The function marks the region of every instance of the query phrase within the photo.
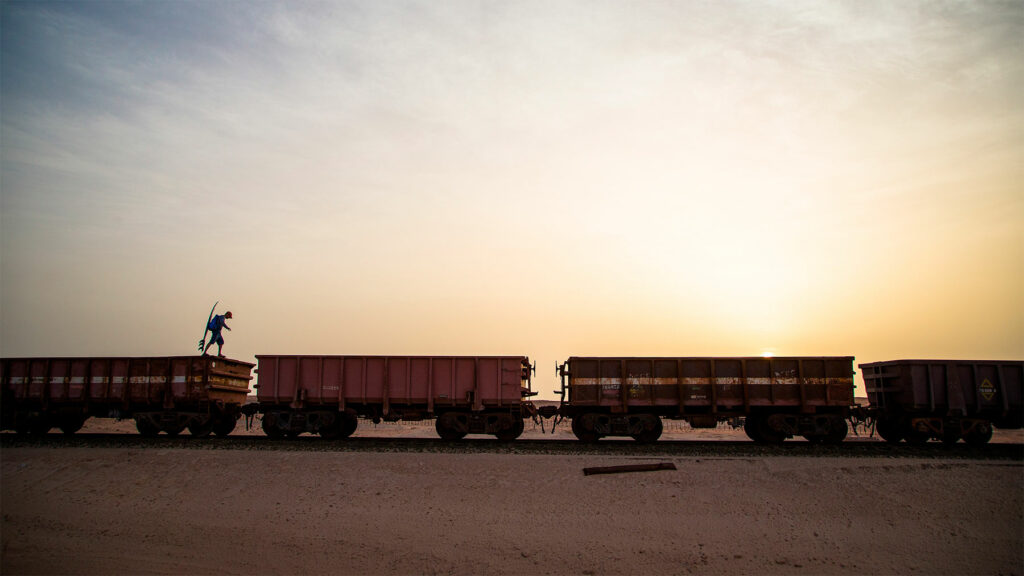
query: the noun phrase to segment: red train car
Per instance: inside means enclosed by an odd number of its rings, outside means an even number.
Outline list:
[[[375,420],[416,420],[436,418],[436,430],[443,439],[455,440],[471,433],[492,434],[505,441],[519,437],[524,428],[523,418],[535,414],[534,404],[524,399],[535,394],[531,389],[531,367],[526,356],[337,356],[257,355],[257,385],[258,410],[263,413],[263,429],[268,436],[296,436],[305,432],[316,433],[326,438],[346,437],[355,432],[359,416]]]
[[[0,377],[2,428],[25,433],[42,434],[57,426],[68,435],[78,430],[89,417],[134,418],[140,434],[155,435],[162,431],[175,436],[187,427],[193,435],[204,436],[214,432],[224,436],[233,430],[247,397],[253,364],[235,360],[205,356],[182,357],[17,358],[0,360]]]
[[[969,444],[984,444],[991,438],[993,425],[999,428],[1018,429],[1024,426],[1024,361],[948,360],[894,360],[860,364],[879,435],[890,442],[922,443],[934,438],[952,444],[962,438]]]
[[[572,357],[559,367],[563,400],[557,412],[572,419],[572,430],[580,440],[595,441],[604,436],[630,436],[638,441],[653,442],[662,434],[662,418],[687,420],[693,428],[715,427],[719,422],[744,416],[746,433],[757,442],[776,443],[799,434],[814,442],[841,443],[848,431],[846,420],[853,402],[853,357],[738,357],[734,358],[686,357]]]

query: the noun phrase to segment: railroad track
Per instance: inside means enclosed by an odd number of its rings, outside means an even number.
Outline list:
[[[0,435],[0,448],[95,448],[307,451],[332,452],[448,453],[463,454],[468,453],[580,455],[707,457],[811,457],[978,459],[1024,461],[1024,444],[992,444],[976,447],[961,443],[949,446],[934,442],[919,446],[855,440],[836,445],[826,446],[794,441],[775,446],[757,444],[745,441],[696,441],[684,440],[662,441],[652,444],[639,444],[629,440],[604,440],[594,444],[586,444],[576,441],[527,439],[505,442],[484,438],[450,442],[432,438],[386,438],[358,437],[335,441],[326,441],[318,437],[304,436],[288,440],[277,440],[259,436],[246,436],[195,438],[186,435],[175,437],[162,436],[150,438],[129,434],[79,434],[68,436],[57,434],[35,437],[5,433]]]

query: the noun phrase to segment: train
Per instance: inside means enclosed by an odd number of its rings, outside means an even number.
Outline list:
[[[502,441],[513,441],[523,433],[526,420],[553,419],[552,426],[567,419],[574,436],[582,442],[596,442],[605,437],[629,437],[644,444],[659,440],[665,419],[686,421],[692,428],[713,428],[724,422],[741,423],[749,439],[761,444],[777,444],[798,436],[813,444],[838,444],[847,437],[850,425],[866,424],[886,442],[916,444],[934,440],[982,445],[991,439],[993,428],[1016,429],[1024,428],[1024,361],[960,360],[897,360],[859,364],[868,397],[865,406],[854,401],[854,356],[730,357],[571,357],[555,366],[560,383],[558,406],[535,406],[532,378],[537,369],[527,356],[430,356],[256,355],[257,364],[210,356],[63,358],[0,358],[0,429],[25,434],[44,434],[55,428],[72,435],[92,416],[134,420],[140,435],[179,434],[187,428],[192,436],[229,435],[242,417],[260,416],[263,433],[272,438],[293,438],[308,432],[330,440],[349,437],[361,422],[433,420],[438,437],[452,442],[473,434],[491,435]],[[251,402],[250,384],[257,393]]]
[[[169,357],[24,358],[0,360],[0,428],[24,434],[44,434],[56,426],[66,434],[74,434],[91,417],[134,419],[139,433],[145,436],[153,436],[161,432],[174,436],[187,429],[193,436],[228,435],[234,430],[249,392],[253,363],[207,356],[174,356]]]

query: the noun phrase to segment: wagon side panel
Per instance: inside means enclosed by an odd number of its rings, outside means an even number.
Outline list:
[[[283,390],[279,376],[282,356],[263,356],[257,356],[257,398],[260,403],[277,404],[282,402],[284,398],[292,397],[287,383]]]
[[[432,393],[432,373],[431,368],[432,362],[432,358],[411,358],[410,363],[408,381],[408,389],[407,396],[410,404],[426,406]]]

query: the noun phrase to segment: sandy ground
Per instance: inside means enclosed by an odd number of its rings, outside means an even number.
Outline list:
[[[0,453],[3,574],[58,573],[110,574],[732,574],[1024,574],[1024,464],[1018,461],[958,461],[864,458],[668,458],[679,470],[584,477],[581,468],[652,461],[622,456],[315,452],[161,449],[61,448],[10,448]]]

